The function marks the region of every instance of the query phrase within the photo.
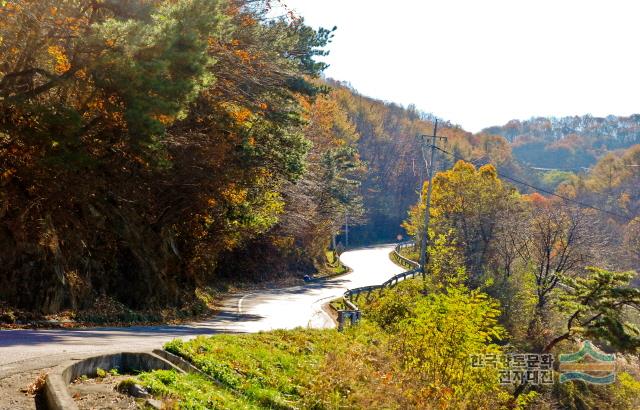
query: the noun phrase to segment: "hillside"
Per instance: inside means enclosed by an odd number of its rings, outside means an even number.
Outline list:
[[[525,121],[513,120],[502,126],[495,126],[486,128],[481,132],[493,135],[500,135],[512,143],[514,158],[526,165],[537,167],[579,171],[581,168],[590,167],[607,152],[628,147],[640,143],[640,115],[625,117],[611,115],[604,118],[594,117],[590,115],[556,118],[535,117]]]

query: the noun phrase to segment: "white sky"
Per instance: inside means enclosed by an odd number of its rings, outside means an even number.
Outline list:
[[[433,113],[475,132],[487,126],[504,124],[511,119],[525,119],[535,116],[557,116],[591,114],[596,116],[625,115],[640,112],[640,1],[602,0],[394,0],[282,0],[313,26],[338,27],[326,61],[332,65],[326,72],[327,77],[350,82],[361,94],[406,105],[413,103],[421,110]]]

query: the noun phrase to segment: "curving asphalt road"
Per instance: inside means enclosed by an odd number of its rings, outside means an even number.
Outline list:
[[[394,246],[388,245],[358,249],[346,252],[341,256],[342,261],[351,268],[352,272],[337,278],[289,288],[263,290],[231,296],[224,300],[219,315],[205,321],[175,326],[45,330],[0,330],[0,379],[17,373],[54,366],[64,360],[117,351],[140,351],[153,349],[174,338],[186,338],[217,333],[240,333],[300,327],[326,328],[334,326],[333,320],[322,310],[322,305],[341,295],[349,288],[379,284],[404,270],[390,261],[389,255]]]

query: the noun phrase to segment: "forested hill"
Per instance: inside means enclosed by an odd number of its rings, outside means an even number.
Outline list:
[[[431,117],[414,110],[364,97],[344,85],[320,79],[325,65],[318,62],[332,36],[332,30],[313,30],[294,14],[272,19],[268,1],[240,0],[217,1],[203,0],[96,2],[89,0],[62,3],[52,0],[0,1],[0,284],[0,304],[46,312],[89,309],[99,300],[115,301],[134,308],[177,306],[194,299],[199,290],[224,281],[269,280],[282,275],[314,272],[324,261],[325,251],[347,220],[352,227],[351,244],[395,239],[408,208],[416,200],[424,167],[416,135],[432,133]],[[515,169],[508,144],[501,136],[473,135],[444,123],[440,133],[449,137],[449,148],[469,159],[491,159],[501,168]]]
[[[323,162],[322,175],[315,175],[312,166],[304,177],[286,190],[285,208],[277,223],[265,233],[223,254],[220,269],[226,277],[236,275],[240,272],[250,276],[257,272],[262,276],[273,277],[284,271],[312,270],[323,256],[323,250],[330,245],[333,234],[338,247],[349,247],[396,241],[399,235],[407,237],[401,225],[409,209],[418,198],[425,171],[425,165],[418,136],[422,134],[432,135],[435,116],[416,110],[414,106],[405,107],[364,96],[345,84],[330,79],[325,82],[326,93],[313,104],[306,136],[321,135],[333,139],[357,156],[345,163],[346,156],[335,157],[329,162]],[[462,157],[481,162],[493,162],[502,170],[515,175],[520,175],[520,169],[512,159],[510,147],[504,138],[484,134],[474,135],[447,121],[439,121],[438,135],[448,137],[447,148]],[[439,155],[437,166],[442,169],[452,166],[455,161],[451,156]],[[313,140],[315,145],[311,152],[322,148],[322,141]],[[295,252],[288,246],[281,246],[283,238],[287,238]],[[321,196],[313,197],[313,191],[319,187]]]
[[[590,115],[558,118],[537,117],[525,121],[513,120],[502,126],[496,126],[483,129],[484,133],[502,136],[513,144],[513,153],[517,160],[532,166],[551,168],[576,169],[583,167],[591,167],[605,152],[629,147],[640,142],[640,114],[635,114],[628,117],[615,116],[611,115],[604,118],[594,117]]]
[[[435,116],[416,110],[414,106],[405,107],[363,96],[353,89],[338,82],[330,81],[335,96],[353,124],[358,135],[357,147],[366,167],[360,190],[364,206],[364,215],[353,220],[349,242],[353,244],[365,244],[375,242],[396,240],[397,235],[406,234],[399,224],[406,218],[407,211],[417,198],[425,177],[425,165],[418,136],[423,134],[432,135]],[[507,170],[513,174],[518,174],[519,170],[512,158],[509,145],[503,138],[484,134],[474,135],[447,121],[440,120],[438,135],[448,137],[447,148],[461,157],[482,162],[491,160],[502,170]],[[438,166],[446,169],[455,162],[452,157],[439,155]]]

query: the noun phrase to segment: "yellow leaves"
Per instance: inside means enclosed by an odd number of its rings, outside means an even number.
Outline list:
[[[474,165],[470,163],[465,161],[459,160],[454,166],[452,170],[453,171],[446,171],[448,172],[452,172],[455,176],[455,173],[474,173],[476,169]]]
[[[63,74],[68,71],[72,67],[64,51],[60,46],[56,45],[52,45],[47,48],[48,54],[53,58],[55,63],[54,65],[54,69],[57,74]]]
[[[567,198],[571,198],[573,199],[577,197],[578,193],[577,189],[576,188],[573,184],[564,183],[560,185],[559,185],[557,189],[556,188],[556,193]]]
[[[493,179],[497,179],[498,178],[497,171],[494,165],[490,164],[487,164],[481,167],[480,167],[479,171],[480,175],[484,177],[488,177]]]
[[[245,202],[247,199],[248,190],[244,188],[238,188],[235,184],[231,184],[231,185],[225,188],[221,193],[223,198],[230,203],[234,205],[239,205]]]

